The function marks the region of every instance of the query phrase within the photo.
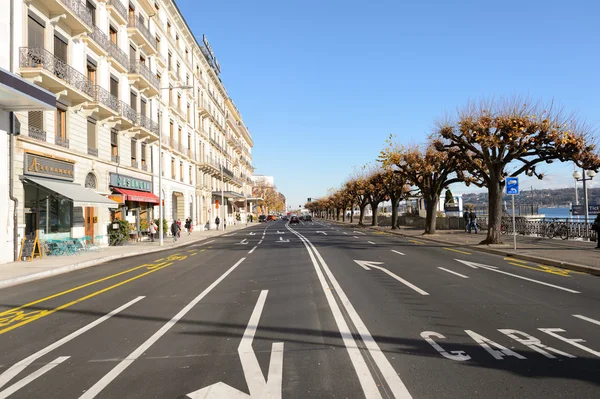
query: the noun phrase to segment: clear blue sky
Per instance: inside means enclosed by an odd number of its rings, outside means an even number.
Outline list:
[[[544,100],[554,99],[596,127],[600,127],[600,21],[600,2],[593,0],[558,1],[554,0],[450,1],[445,0],[393,1],[315,0],[301,1],[218,1],[178,0],[177,4],[196,35],[206,34],[221,65],[223,82],[241,112],[254,140],[253,158],[257,173],[274,176],[276,185],[294,208],[308,199],[325,195],[328,188],[340,185],[356,167],[375,160],[389,134],[395,134],[399,143],[423,142],[437,118],[453,112],[470,99],[521,94]],[[537,187],[572,187],[573,165],[553,165],[545,168],[549,178],[541,182],[521,176],[522,184]],[[454,192],[473,191],[456,185]]]

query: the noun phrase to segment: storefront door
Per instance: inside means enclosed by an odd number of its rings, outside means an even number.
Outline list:
[[[85,236],[90,236],[88,237],[94,238],[94,208],[92,207],[86,207],[84,213],[84,218]]]
[[[25,213],[25,235],[28,237],[36,236],[37,235],[38,225],[38,213],[29,211],[26,208]]]

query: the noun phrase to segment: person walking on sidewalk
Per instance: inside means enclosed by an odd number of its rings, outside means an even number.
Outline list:
[[[596,249],[600,249],[600,213],[599,213],[591,226],[592,230],[596,232]]]
[[[467,232],[469,228],[470,223],[470,219],[469,210],[467,209],[466,208],[463,214],[464,224],[465,228],[465,232]]]
[[[173,236],[173,241],[176,242],[179,235],[179,233],[181,229],[178,223],[177,224],[177,220],[174,220],[171,226],[171,232]]]
[[[471,229],[474,229],[476,234],[478,233],[477,217],[474,211],[471,210],[469,214],[470,223],[469,226],[468,233],[471,233]]]
[[[217,230],[219,229],[220,219],[217,215],[217,217],[215,219],[216,228]]]
[[[191,233],[191,219],[188,217],[185,222],[185,228],[187,232],[188,235],[192,234]]]
[[[157,226],[155,222],[152,220],[149,227],[149,233],[151,238],[151,242],[155,242],[155,234],[157,230]]]

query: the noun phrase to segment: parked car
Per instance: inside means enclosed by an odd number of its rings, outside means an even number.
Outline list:
[[[265,215],[259,215],[258,220],[260,222],[266,222],[267,220],[267,216]]]
[[[267,217],[267,221],[275,221],[277,220],[277,216],[273,215],[268,215]]]
[[[308,222],[308,221],[312,221],[312,216],[310,215],[305,215],[304,220]]]
[[[292,224],[299,224],[299,222],[300,222],[298,217],[296,216],[292,216],[289,223]]]

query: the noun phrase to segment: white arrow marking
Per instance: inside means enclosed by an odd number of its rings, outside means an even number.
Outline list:
[[[290,242],[289,239],[285,240],[283,240],[283,237],[280,237],[280,240],[275,242],[282,243],[288,243]]]
[[[368,241],[369,244],[375,245],[375,243],[371,241]]]
[[[465,278],[469,278],[469,277],[453,271],[442,267],[438,267],[438,269],[442,270],[447,272],[458,276],[467,279]]]
[[[455,260],[475,269],[480,268],[511,276],[517,278],[528,281],[547,286],[568,292],[573,293],[581,293],[577,291],[563,287],[547,283],[529,278],[500,270],[499,271],[497,267],[488,265],[456,259]]]
[[[238,233],[233,233],[229,234],[223,236],[225,237],[230,237],[235,235]]]
[[[600,325],[600,321],[596,320],[593,319],[582,315],[573,315],[573,316],[582,320],[584,320],[597,325]]]
[[[323,231],[317,231],[316,234],[320,234],[327,235],[327,233]]]
[[[406,255],[404,253],[394,250],[390,250],[393,252],[400,255]]]
[[[353,238],[359,239],[359,237],[357,236],[353,236]]]
[[[349,233],[346,232],[344,232],[342,233],[347,235]]]
[[[251,398],[281,398],[282,394],[282,385],[283,343],[273,343],[272,347],[267,380],[265,379],[252,346],[252,343],[265,302],[268,291],[263,289],[260,295],[238,348],[238,353],[250,395],[246,394],[227,385],[222,382],[217,383],[186,395],[192,399]]]
[[[69,358],[71,356],[63,356],[59,357],[52,362],[44,366],[18,382],[9,387],[0,393],[0,399],[4,399],[11,395],[28,384],[41,376]]]
[[[278,231],[277,230],[276,234],[281,234],[281,235],[286,233]]]
[[[252,236],[256,235],[254,232],[250,232],[248,235]]]
[[[403,284],[417,292],[422,295],[429,295],[428,293],[412,284],[386,269],[377,265],[383,264],[383,262],[353,260],[358,264],[366,270],[370,270],[372,268],[378,269],[384,272]]]
[[[243,239],[242,241],[237,244],[241,244],[246,245],[248,244],[248,240],[247,239]]]
[[[357,231],[353,231],[353,233],[361,234],[362,235],[367,235],[365,233]]]
[[[0,375],[0,387],[4,386],[9,381],[25,368],[43,356],[65,344],[84,333],[107,320],[116,314],[126,309],[144,298],[144,296],[139,296],[100,318],[57,341],[24,359],[12,366]]]

